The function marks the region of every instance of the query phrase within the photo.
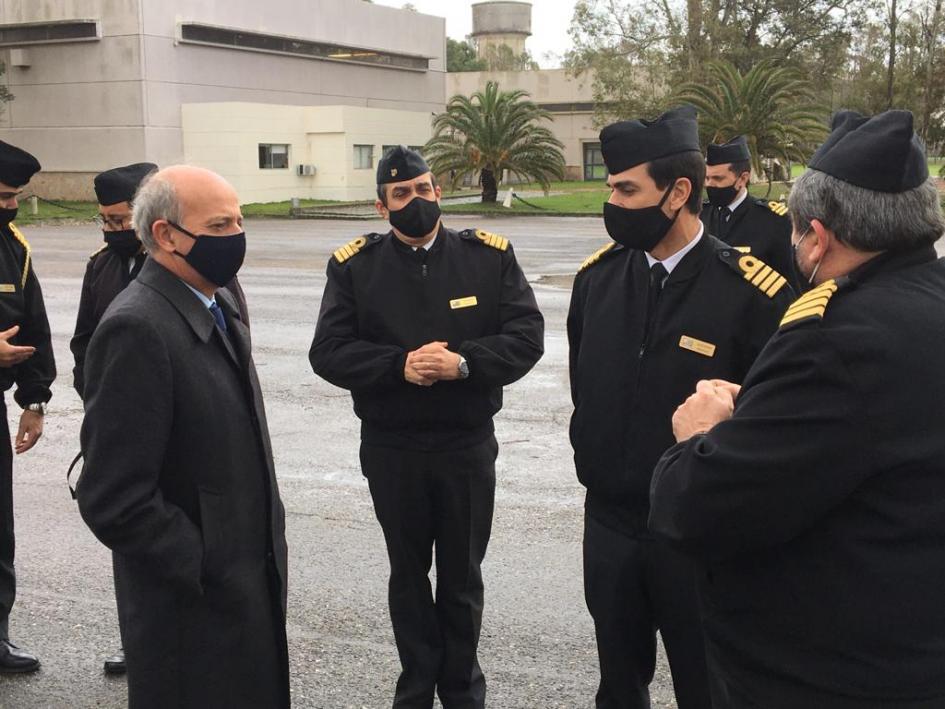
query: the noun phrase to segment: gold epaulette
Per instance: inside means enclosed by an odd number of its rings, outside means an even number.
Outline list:
[[[509,245],[509,241],[504,237],[477,229],[475,232],[476,237],[485,244],[503,252],[508,250]]]
[[[368,242],[367,236],[360,236],[342,247],[333,252],[333,256],[339,264],[343,263],[361,251]]]
[[[803,295],[790,305],[781,321],[780,327],[806,319],[822,319],[829,301],[838,289],[837,283],[832,278]]]
[[[775,270],[756,257],[749,254],[739,255],[737,264],[745,279],[764,293],[771,299],[787,284],[787,279]]]
[[[595,264],[609,251],[617,245],[613,240],[593,253],[583,261],[577,272],[580,273]]]
[[[24,248],[25,252],[25,256],[21,279],[21,289],[25,287],[27,281],[31,260],[31,248],[25,237],[15,224],[11,223],[9,225],[10,230],[13,235],[21,244]]]
[[[770,201],[767,205],[769,209],[777,215],[783,217],[788,215],[788,209],[787,205],[783,202],[777,201]]]
[[[738,251],[744,254],[750,254],[751,252],[751,247],[749,246],[734,246],[733,248]]]

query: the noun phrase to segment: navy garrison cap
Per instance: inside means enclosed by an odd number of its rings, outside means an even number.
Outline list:
[[[913,129],[913,113],[902,110],[890,110],[871,117],[864,116],[854,111],[840,111],[833,116],[830,134],[824,144],[818,149],[809,163],[808,167],[854,185],[877,192],[898,193],[917,188],[929,178],[925,147]]]
[[[34,174],[40,171],[41,167],[37,159],[30,153],[0,140],[0,182],[11,187],[18,188],[28,183]]]
[[[429,166],[418,152],[403,145],[399,145],[391,149],[384,154],[378,164],[377,177],[377,184],[379,185],[410,180],[430,172]]]
[[[743,135],[740,135],[723,144],[708,144],[706,154],[706,164],[712,166],[747,161],[751,159],[747,138]]]
[[[131,202],[140,184],[145,177],[159,168],[153,163],[144,162],[116,168],[105,171],[97,175],[94,180],[94,187],[98,203],[103,206],[108,206],[124,202]]]
[[[687,105],[669,111],[653,121],[643,119],[618,122],[605,127],[600,133],[601,151],[609,173],[614,175],[641,164],[682,152],[701,151],[695,108]]]

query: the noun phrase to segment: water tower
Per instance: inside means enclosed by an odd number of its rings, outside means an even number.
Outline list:
[[[477,53],[480,58],[487,56],[492,48],[496,49],[503,44],[510,47],[514,55],[518,56],[525,52],[525,42],[531,34],[531,21],[532,5],[528,2],[506,1],[497,0],[472,4],[473,22],[472,38],[477,48]]]

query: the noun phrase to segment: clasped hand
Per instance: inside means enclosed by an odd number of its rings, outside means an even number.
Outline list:
[[[676,409],[672,419],[673,431],[677,442],[683,442],[694,435],[707,432],[717,424],[730,418],[733,414],[735,401],[741,386],[722,380],[699,380],[695,393]]]
[[[408,353],[404,371],[405,381],[421,386],[431,386],[438,381],[457,380],[460,376],[459,367],[460,355],[447,349],[448,342],[432,342]]]

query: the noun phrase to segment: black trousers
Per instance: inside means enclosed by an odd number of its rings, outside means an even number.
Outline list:
[[[596,702],[597,709],[646,709],[650,708],[649,687],[654,675],[656,658],[656,630],[660,631],[669,661],[678,709],[708,709],[712,706],[706,666],[705,647],[695,583],[695,571],[690,561],[661,543],[624,534],[585,514],[584,551],[584,574],[586,602],[595,624],[601,676]]]
[[[389,605],[393,629],[402,667],[393,702],[394,709],[431,709],[435,691],[445,709],[482,709],[485,705],[486,684],[477,657],[483,607],[483,584],[480,568],[490,537],[494,503],[497,444],[494,437],[467,449],[438,452],[421,452],[361,444],[361,468],[368,479],[376,513],[384,533],[390,562]],[[434,596],[429,577],[435,547],[436,587]]]
[[[14,567],[15,546],[12,477],[12,460],[13,456],[5,403],[0,397],[0,454],[0,639],[8,639],[9,635],[8,621],[10,612],[14,603],[16,592],[16,581]]]

